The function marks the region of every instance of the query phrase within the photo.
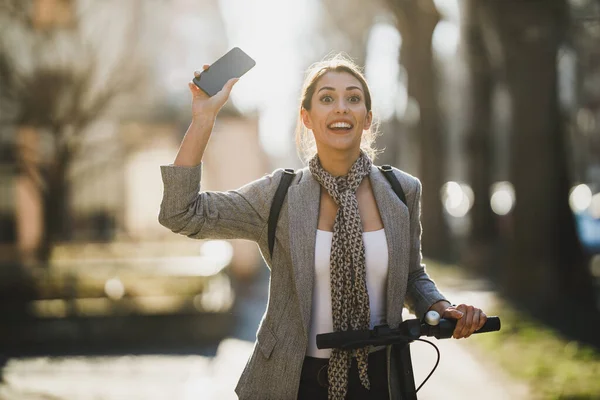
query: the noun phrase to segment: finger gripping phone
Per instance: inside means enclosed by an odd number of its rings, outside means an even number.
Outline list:
[[[257,63],[238,47],[235,47],[228,52],[212,64],[208,69],[203,71],[198,77],[194,77],[193,82],[209,96],[213,96],[222,89],[229,79],[235,78],[239,78],[251,69]]]

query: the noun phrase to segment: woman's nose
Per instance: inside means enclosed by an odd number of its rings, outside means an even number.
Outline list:
[[[342,101],[337,102],[337,103],[335,111],[338,113],[346,113],[348,112],[348,108],[346,102]]]

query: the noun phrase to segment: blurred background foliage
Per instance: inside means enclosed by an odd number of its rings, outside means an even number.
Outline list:
[[[431,259],[459,264],[466,274],[489,279],[508,303],[575,341],[600,348],[600,143],[600,0],[379,0],[370,2],[322,0],[287,1],[199,0],[1,0],[0,11],[0,311],[25,333],[33,323],[47,323],[41,335],[0,334],[2,345],[18,354],[34,339],[41,345],[64,334],[60,321],[102,321],[115,316],[223,316],[213,334],[217,337],[231,325],[227,316],[235,298],[234,283],[259,279],[262,263],[255,245],[240,241],[196,243],[168,232],[156,222],[162,187],[158,165],[171,163],[190,118],[187,83],[201,64],[210,63],[237,45],[257,60],[257,66],[242,79],[220,115],[204,161],[204,188],[214,190],[233,189],[278,167],[301,167],[292,142],[304,69],[330,53],[345,52],[366,70],[381,131],[377,146],[385,150],[375,162],[392,164],[420,178],[423,184],[423,253]],[[96,327],[84,333],[73,327],[67,341],[89,340]]]

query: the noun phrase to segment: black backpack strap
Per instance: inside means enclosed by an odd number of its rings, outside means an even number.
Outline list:
[[[268,242],[270,254],[272,259],[275,241],[275,234],[280,211],[288,190],[290,184],[295,176],[295,171],[292,169],[285,169],[271,205],[268,223]]]
[[[395,175],[391,166],[389,165],[383,165],[378,167],[390,183],[394,191],[401,201],[408,207],[405,196],[404,192],[400,183]]]

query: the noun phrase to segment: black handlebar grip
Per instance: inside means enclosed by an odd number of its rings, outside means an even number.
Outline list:
[[[474,332],[475,333],[482,333],[489,332],[498,331],[501,329],[501,325],[500,318],[496,316],[492,316],[487,318],[486,322],[482,328]]]
[[[372,333],[368,330],[357,330],[355,331],[349,331],[337,332],[322,334],[317,334],[316,339],[317,348],[320,349],[341,348],[351,342],[368,340]]]
[[[437,326],[431,326],[429,329],[429,333],[427,333],[427,336],[433,336],[439,339],[444,339],[451,338],[457,323],[457,320],[451,319],[442,319]],[[494,316],[487,318],[486,322],[482,328],[474,332],[474,334],[490,332],[499,331],[501,326],[499,317]]]

